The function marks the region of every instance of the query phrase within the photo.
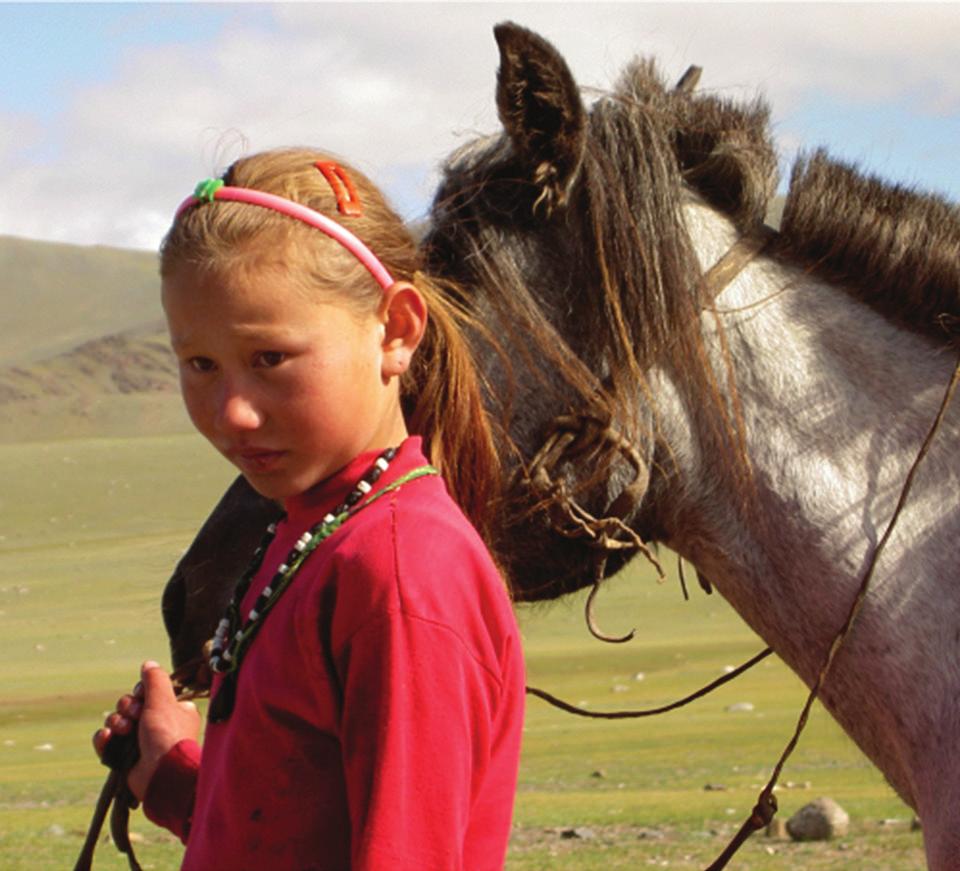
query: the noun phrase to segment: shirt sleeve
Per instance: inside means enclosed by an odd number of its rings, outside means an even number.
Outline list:
[[[363,626],[349,641],[337,663],[343,685],[342,748],[351,821],[352,868],[356,871],[390,868],[394,871],[458,871],[463,868],[463,847],[472,801],[490,758],[492,723],[501,690],[500,679],[475,658],[454,630],[444,624],[399,612],[385,614]]]
[[[193,811],[201,756],[201,746],[194,740],[182,740],[175,745],[161,760],[149,783],[143,803],[144,814],[152,822],[171,831],[186,845]]]

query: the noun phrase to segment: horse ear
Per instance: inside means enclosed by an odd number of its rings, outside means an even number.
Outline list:
[[[586,114],[577,86],[565,61],[552,45],[535,33],[512,23],[496,25],[494,32],[499,47],[501,61],[498,73],[497,103],[500,119],[518,154],[530,169],[533,183],[541,190],[534,207],[548,215],[555,209],[566,204],[570,188],[578,173],[582,162],[586,137]]]

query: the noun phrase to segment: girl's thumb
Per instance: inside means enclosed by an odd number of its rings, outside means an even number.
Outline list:
[[[168,700],[175,700],[175,695],[170,677],[160,665],[153,661],[146,661],[141,668],[141,680],[144,692],[144,702],[145,706],[162,703]]]

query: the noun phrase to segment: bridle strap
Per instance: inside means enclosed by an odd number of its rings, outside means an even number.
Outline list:
[[[713,301],[725,287],[729,285],[744,268],[761,254],[778,235],[776,231],[766,226],[761,226],[750,233],[739,238],[713,266],[704,273],[701,282],[701,292],[705,303]]]

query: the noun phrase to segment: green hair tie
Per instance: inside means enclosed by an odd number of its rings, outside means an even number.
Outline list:
[[[213,202],[216,192],[224,186],[225,182],[221,179],[208,178],[198,183],[194,192],[194,196],[199,200],[209,202]]]

